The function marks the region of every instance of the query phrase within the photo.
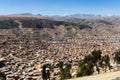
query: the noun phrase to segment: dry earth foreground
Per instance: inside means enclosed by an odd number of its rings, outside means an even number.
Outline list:
[[[71,80],[120,80],[120,79],[115,79],[118,77],[120,77],[120,71],[116,71],[118,72],[113,72],[109,73],[96,75],[92,76],[87,76],[79,78],[73,79],[68,79]]]

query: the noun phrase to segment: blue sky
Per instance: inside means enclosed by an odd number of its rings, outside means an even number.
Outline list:
[[[44,15],[64,15],[79,14],[77,13],[84,14],[94,14],[99,15],[97,14],[108,15],[120,15],[120,0],[0,0],[0,13],[1,15],[8,14],[25,13],[41,14]]]

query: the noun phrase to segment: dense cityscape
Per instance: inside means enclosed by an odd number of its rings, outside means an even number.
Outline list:
[[[120,43],[119,30],[119,25],[117,24],[112,24],[104,23],[98,20],[98,22],[93,20],[94,21],[80,20],[76,19],[79,23],[71,23],[71,21],[67,21],[71,24],[67,25],[68,23],[59,21],[52,21],[49,19],[40,19],[25,17],[13,17],[15,18],[7,17],[3,18],[3,16],[0,21],[0,56],[1,66],[0,70],[1,74],[5,76],[6,80],[61,80],[73,78],[90,75],[95,75],[112,72],[117,71],[120,69],[118,63],[120,62],[119,59],[120,51],[119,53]],[[81,22],[78,21],[82,21],[82,24],[78,25]],[[85,24],[90,27],[87,27],[83,24]],[[116,54],[118,54],[118,56],[116,59]],[[30,26],[28,25],[32,25],[32,27]],[[38,25],[33,25],[36,24]],[[91,27],[93,28],[88,28]]]

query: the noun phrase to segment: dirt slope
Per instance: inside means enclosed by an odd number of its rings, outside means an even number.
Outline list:
[[[92,76],[83,77],[74,79],[69,79],[72,80],[109,80],[116,79],[116,77],[120,77],[120,71],[116,71],[118,72],[114,72],[103,74]]]

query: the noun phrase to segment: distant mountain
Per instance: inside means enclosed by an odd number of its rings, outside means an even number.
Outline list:
[[[91,19],[99,17],[101,17],[101,15],[97,15],[87,14],[75,14],[66,16],[64,16],[70,18],[74,18],[87,19]]]
[[[60,16],[56,15],[58,16],[50,16],[47,18],[53,19],[58,21],[62,21],[75,22],[80,22],[80,21],[85,19],[85,20],[89,21],[93,20],[97,20],[101,21],[108,22],[116,24],[116,23],[119,24],[120,24],[120,16],[118,15],[119,16],[115,15],[100,15],[86,14],[72,14],[74,15]]]
[[[104,17],[102,15],[98,15],[86,14],[75,14],[71,15],[61,16],[58,15],[52,16],[49,17],[54,18],[62,18],[69,19],[73,18],[82,19],[97,19],[95,18],[99,19],[100,17]]]
[[[33,14],[31,13],[21,13],[17,15],[26,15],[33,16]]]
[[[41,14],[37,14],[37,16],[43,16]]]
[[[4,16],[33,16],[33,14],[31,13],[18,13],[16,14],[9,14]]]
[[[5,15],[3,16],[12,17],[32,17],[41,18],[48,19],[52,20],[50,19],[58,21],[63,21],[74,22],[72,23],[77,22],[81,22],[79,21],[84,19],[87,20],[103,20],[109,22],[116,23],[120,23],[120,16],[110,15],[100,15],[86,14],[77,14],[62,16],[58,15],[50,16],[46,15],[44,16],[40,14],[37,14],[35,15],[31,13],[18,13],[20,14],[15,14]]]
[[[4,15],[4,17],[44,17],[46,16],[42,16],[41,14],[34,15],[36,14],[28,13],[17,13],[19,14],[14,14]],[[1,18],[3,15],[0,16]]]

